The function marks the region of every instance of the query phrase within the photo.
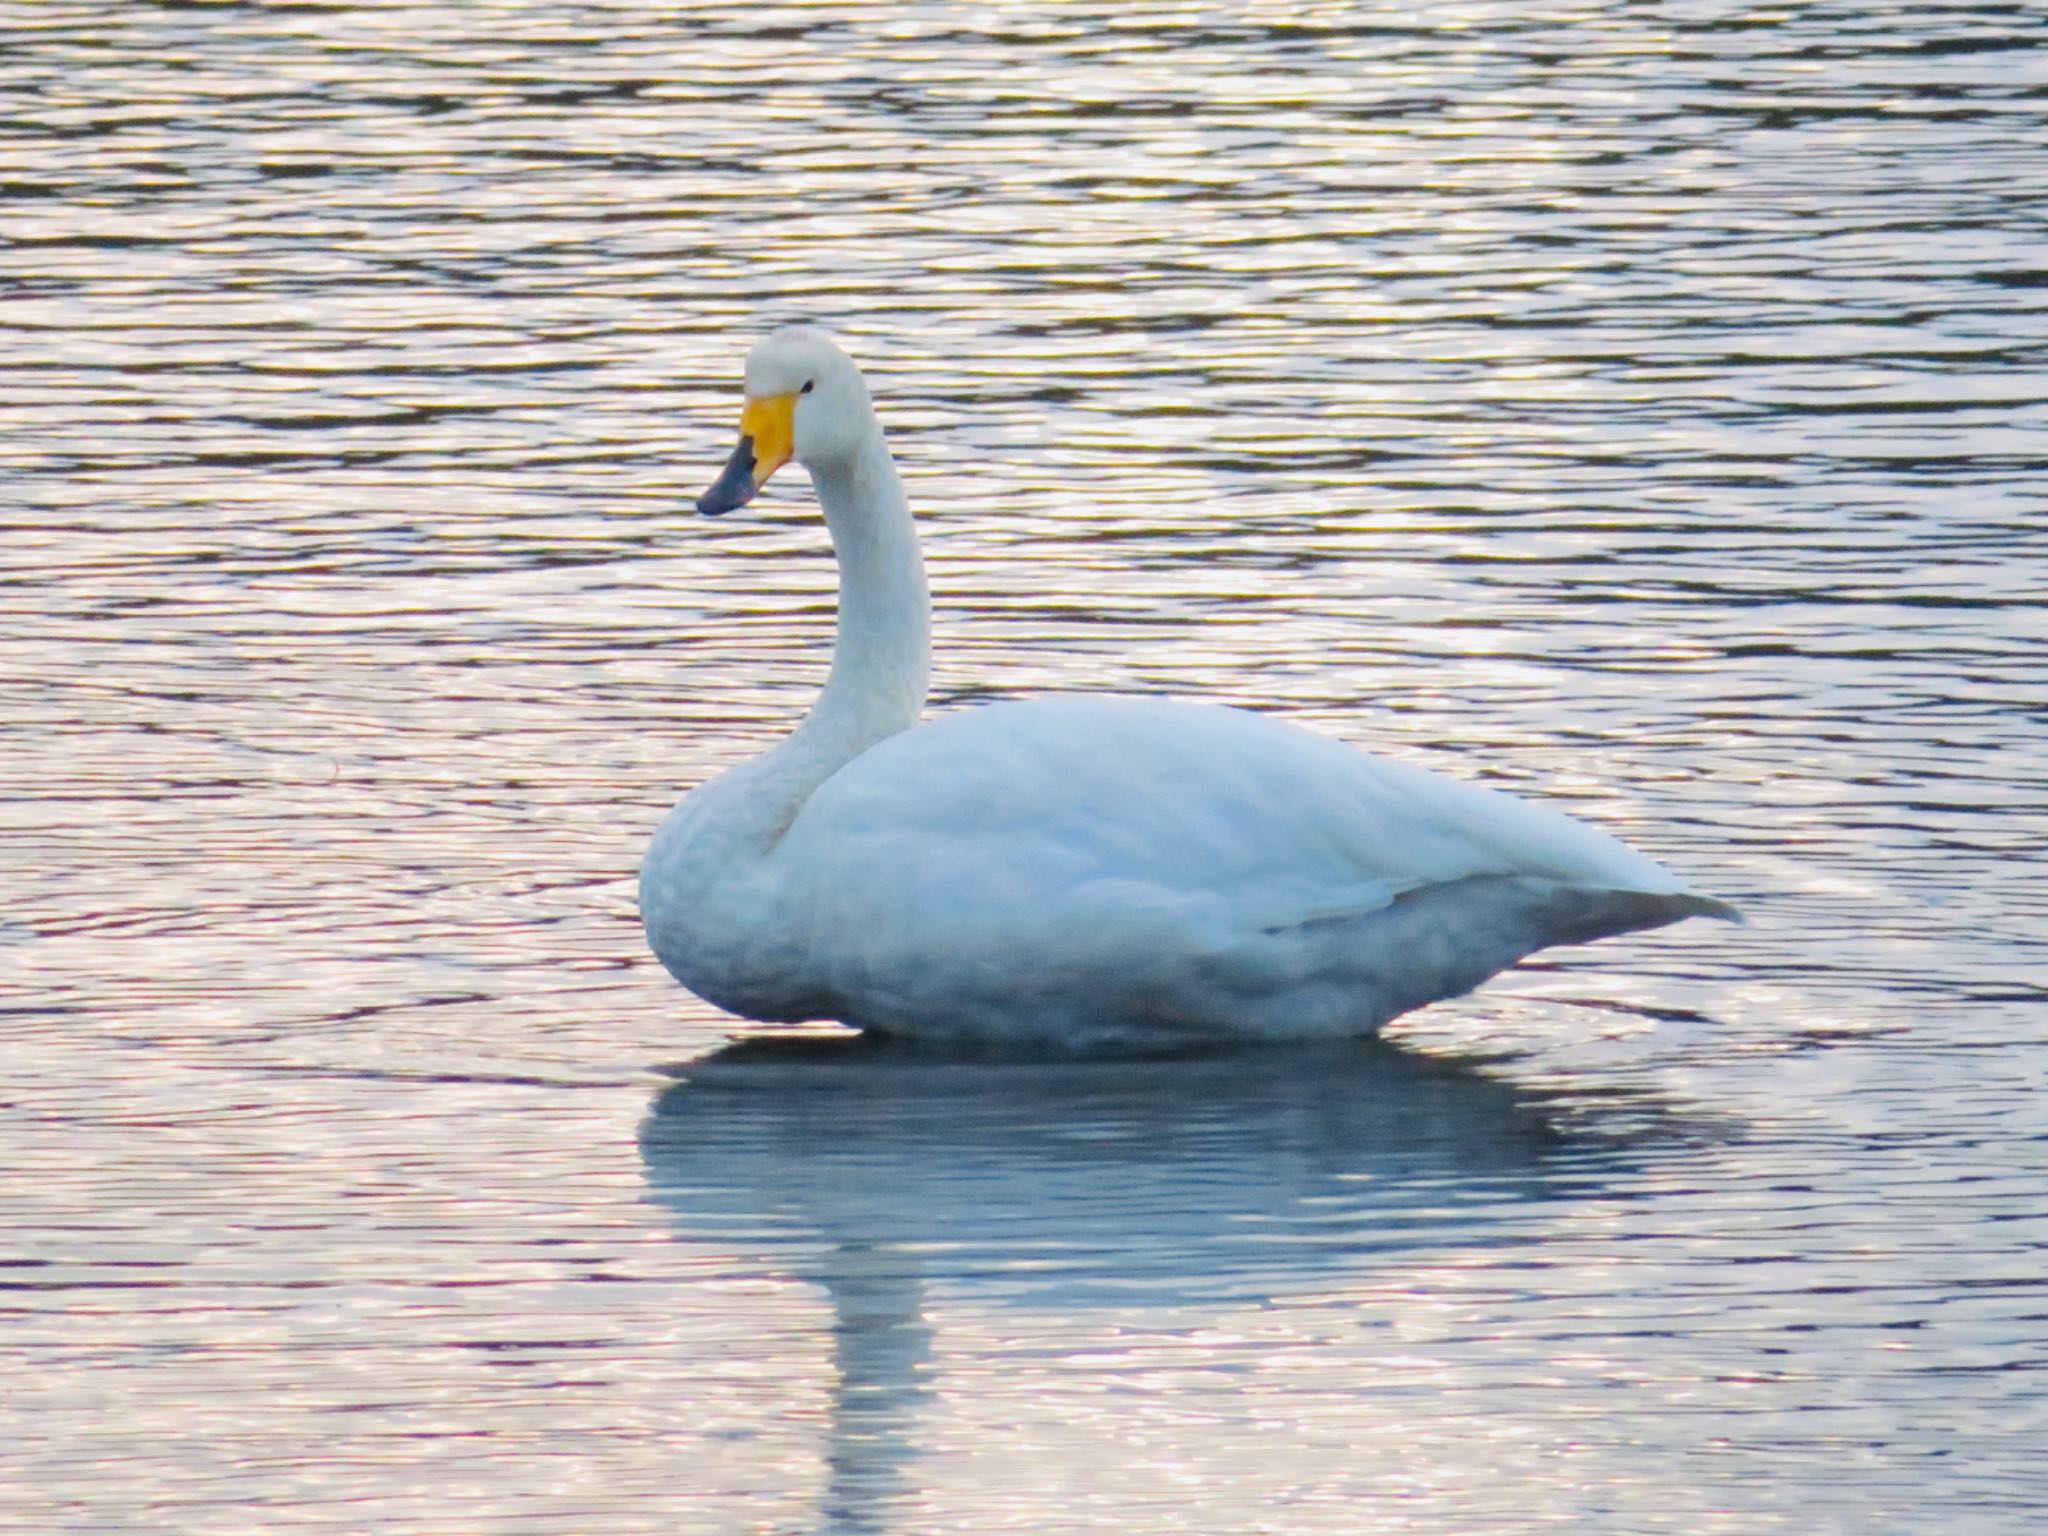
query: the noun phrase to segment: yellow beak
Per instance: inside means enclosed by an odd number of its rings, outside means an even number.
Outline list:
[[[748,398],[740,420],[740,440],[721,475],[696,503],[698,512],[711,516],[731,511],[749,501],[793,452],[795,393]]]

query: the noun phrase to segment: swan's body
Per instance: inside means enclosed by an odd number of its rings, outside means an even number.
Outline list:
[[[788,456],[811,469],[842,569],[841,625],[828,685],[805,723],[779,746],[689,794],[657,834],[642,873],[641,908],[652,948],[683,985],[727,1010],[765,1020],[836,1019],[866,1029],[951,1043],[1150,1045],[1206,1038],[1298,1038],[1370,1033],[1399,1012],[1465,991],[1533,950],[1705,915],[1734,915],[1614,839],[1547,809],[1381,759],[1261,714],[1151,699],[1074,696],[965,709],[919,725],[928,674],[929,606],[909,513],[857,370],[824,336],[801,329],[772,336],[750,356],[743,444],[702,509],[737,506]]]

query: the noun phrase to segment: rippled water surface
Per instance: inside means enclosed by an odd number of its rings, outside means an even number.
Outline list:
[[[0,882],[2,1527],[26,1531],[779,1532],[2033,1531],[2048,1499],[2048,223],[2048,23],[2034,5],[698,6],[604,3],[89,5],[0,2]],[[1060,688],[1200,694],[1268,708],[1441,771],[1525,790],[1614,829],[1752,916],[1554,953],[1363,1047],[1315,1056],[1141,1064],[919,1064],[825,1040],[725,1048],[735,1023],[676,990],[642,949],[631,884],[644,840],[678,793],[784,730],[823,675],[833,577],[801,477],[715,526],[684,513],[730,447],[744,346],[795,316],[830,322],[868,366],[923,526],[938,604],[940,704]]]

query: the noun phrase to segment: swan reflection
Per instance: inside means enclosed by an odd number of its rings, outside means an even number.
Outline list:
[[[834,1365],[826,1520],[832,1530],[873,1529],[903,1489],[919,1401],[935,1366],[927,1299],[1042,1309],[1213,1308],[1317,1291],[1389,1254],[1526,1241],[1528,1227],[1615,1180],[1658,1141],[1656,1106],[1532,1093],[1469,1065],[1441,1062],[1378,1040],[1303,1051],[1166,1060],[974,1061],[928,1059],[856,1036],[749,1039],[687,1066],[655,1102],[639,1138],[650,1189],[684,1237],[821,1285],[831,1299]]]

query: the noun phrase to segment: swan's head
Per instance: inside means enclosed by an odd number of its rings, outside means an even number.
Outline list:
[[[876,430],[869,394],[857,367],[824,332],[808,327],[791,327],[768,336],[751,350],[745,367],[745,402],[740,421],[740,440],[721,476],[697,502],[698,512],[714,515],[730,511],[748,502],[780,466],[793,458],[812,469],[851,459]]]

